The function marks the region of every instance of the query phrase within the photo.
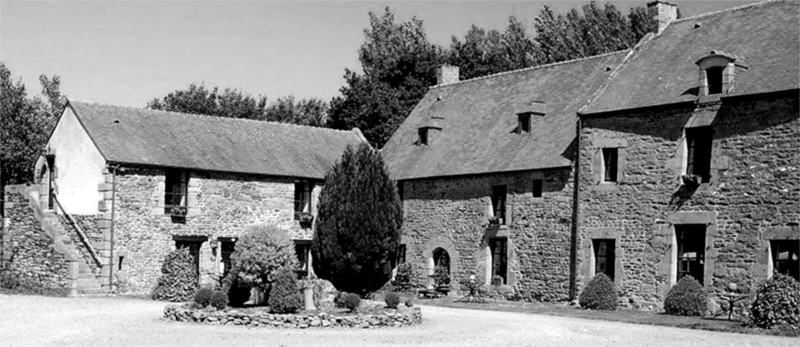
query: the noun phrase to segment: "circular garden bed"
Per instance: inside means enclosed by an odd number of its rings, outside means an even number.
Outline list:
[[[422,322],[420,307],[399,307],[395,309],[382,308],[377,302],[366,310],[359,308],[360,313],[351,313],[346,310],[336,310],[305,311],[293,314],[280,314],[270,313],[269,308],[265,307],[244,308],[240,309],[230,308],[219,310],[211,308],[196,308],[191,303],[180,305],[169,305],[165,307],[164,318],[169,320],[217,325],[235,325],[257,327],[270,327],[303,329],[312,328],[363,328],[398,327],[416,325]],[[362,301],[362,306],[367,303]]]

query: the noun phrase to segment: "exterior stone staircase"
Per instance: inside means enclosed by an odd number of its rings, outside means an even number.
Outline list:
[[[76,232],[71,225],[65,226],[54,210],[41,208],[39,192],[43,189],[31,189],[27,193],[29,204],[36,218],[41,224],[41,230],[52,238],[54,251],[64,255],[69,269],[69,279],[71,283],[70,296],[95,295],[101,295],[108,294],[108,265],[100,268],[89,263],[82,255],[78,247],[85,247],[81,244],[75,244],[69,234]]]

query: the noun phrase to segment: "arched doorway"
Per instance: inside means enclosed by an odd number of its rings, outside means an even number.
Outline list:
[[[447,282],[449,282],[450,275],[451,271],[450,260],[450,256],[448,252],[440,247],[435,249],[432,253],[433,258],[434,262],[434,276],[437,278],[448,278]]]

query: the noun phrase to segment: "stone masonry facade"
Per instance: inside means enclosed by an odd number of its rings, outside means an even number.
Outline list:
[[[507,284],[512,285],[524,300],[551,301],[567,300],[569,293],[570,230],[572,223],[573,172],[568,168],[561,169],[413,180],[402,181],[404,209],[403,242],[407,248],[407,261],[415,265],[418,272],[425,276],[433,273],[433,252],[439,248],[444,249],[450,257],[450,270],[453,288],[459,288],[458,283],[474,275],[487,283],[492,255],[488,244],[493,237],[507,240]],[[492,214],[492,186],[506,186],[506,225],[490,225],[488,219]],[[533,197],[533,180],[542,180],[542,197]]]
[[[768,278],[770,240],[780,239],[800,241],[800,115],[797,96],[776,93],[756,98],[738,98],[695,105],[652,108],[584,118],[580,138],[580,227],[578,243],[578,286],[583,286],[594,273],[592,239],[616,239],[615,281],[621,290],[621,304],[626,307],[653,309],[660,307],[667,292],[676,279],[676,229],[685,224],[705,226],[704,286],[711,291],[720,291],[735,282],[741,290],[752,291],[759,280]],[[709,182],[693,186],[682,182],[686,159],[685,129],[698,126],[710,126],[713,132]],[[602,148],[618,148],[618,182],[602,182]]]
[[[201,240],[199,255],[201,285],[216,284],[222,274],[220,267],[220,246],[214,247],[212,243],[220,238],[236,238],[243,234],[249,226],[259,224],[271,224],[288,230],[293,240],[311,240],[311,229],[302,227],[294,218],[294,179],[262,176],[190,171],[188,186],[187,216],[184,221],[175,221],[164,209],[165,170],[156,168],[127,167],[117,171],[114,235],[115,275],[123,291],[139,294],[148,294],[155,285],[160,274],[161,265],[166,254],[176,248],[176,241],[183,236]],[[320,186],[315,184],[311,198],[313,215],[319,191]],[[110,211],[111,207],[110,200],[101,203],[101,211]]]

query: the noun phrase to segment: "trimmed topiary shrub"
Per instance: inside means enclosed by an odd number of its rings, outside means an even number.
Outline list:
[[[408,307],[413,307],[413,300],[410,298],[405,301],[405,306]]]
[[[195,293],[194,298],[194,302],[198,304],[203,307],[205,307],[209,304],[213,290],[207,287],[203,287],[198,289]]]
[[[334,306],[338,308],[345,308],[345,300],[346,298],[349,293],[343,291],[339,291],[334,298],[333,303],[334,301]]]
[[[210,297],[210,305],[215,308],[220,310],[225,308],[227,306],[228,302],[228,296],[225,292],[217,290],[218,291],[213,291],[213,292]]]
[[[398,294],[396,293],[390,292],[385,295],[384,300],[388,308],[397,309],[398,306],[400,302],[400,298]]]
[[[344,307],[348,309],[352,312],[359,307],[361,300],[361,299],[357,294],[353,293],[349,293],[345,296],[344,301]]]
[[[579,303],[582,308],[600,310],[616,310],[618,307],[618,296],[616,287],[613,281],[606,275],[602,273],[599,273],[589,282],[579,296]]]
[[[198,282],[194,258],[186,247],[171,252],[165,257],[161,271],[162,274],[152,292],[152,299],[157,300],[176,302],[191,300],[195,291]]]
[[[299,311],[303,304],[303,298],[299,291],[299,287],[297,283],[295,272],[290,268],[282,268],[275,276],[275,281],[269,297],[269,302],[270,310],[275,313],[293,313]]]
[[[800,331],[800,282],[791,277],[781,274],[775,273],[772,278],[763,282],[759,285],[756,293],[756,297],[750,307],[751,313],[750,324],[754,326],[766,329],[771,329],[775,328],[793,331]]]
[[[664,309],[667,314],[687,316],[699,316],[703,315],[707,308],[707,294],[701,285],[693,277],[686,275],[676,285],[671,288],[666,297],[664,303]]]
[[[231,287],[235,283],[240,287],[257,288],[268,297],[271,285],[278,270],[282,268],[296,268],[297,259],[295,254],[294,245],[289,236],[287,231],[275,226],[256,225],[248,228],[247,233],[240,237],[236,244],[234,252],[231,256],[232,268],[229,275],[233,276],[230,281]]]
[[[380,152],[363,142],[356,150],[349,146],[345,149],[342,159],[336,163],[326,175],[324,184],[319,196],[318,213],[311,249],[314,273],[321,278],[330,281],[339,290],[355,293],[365,297],[381,288],[392,278],[392,266],[395,262],[399,245],[403,214],[395,182],[391,180]]]

